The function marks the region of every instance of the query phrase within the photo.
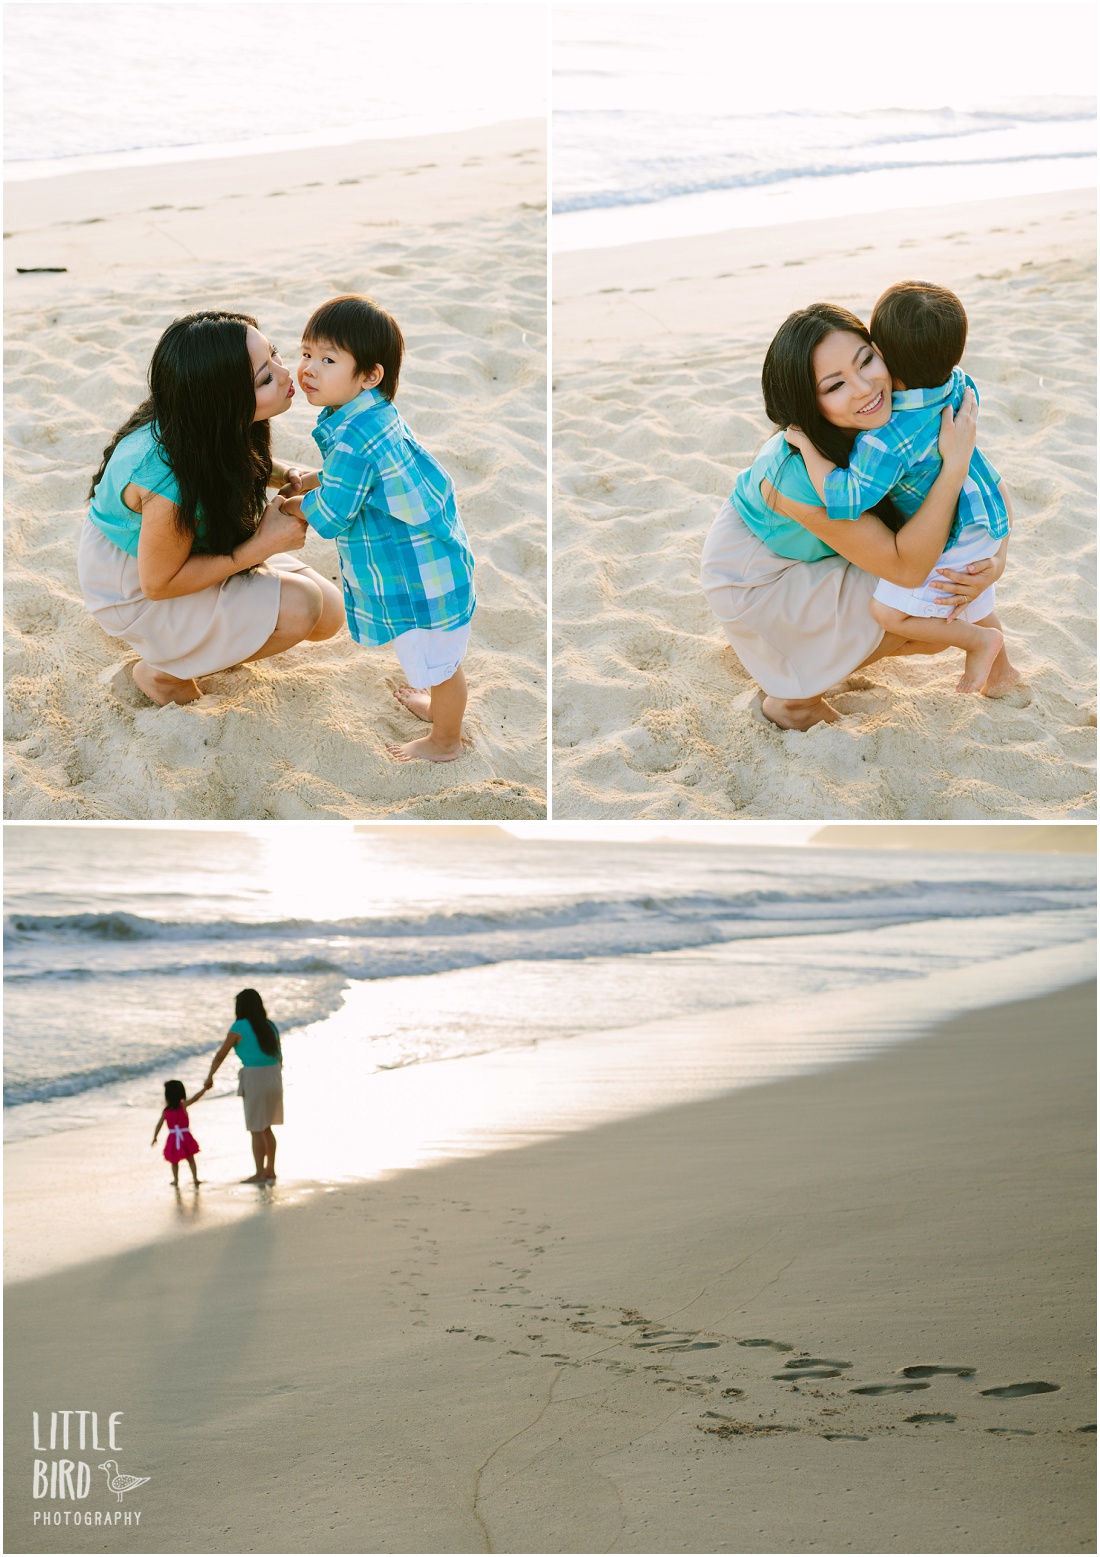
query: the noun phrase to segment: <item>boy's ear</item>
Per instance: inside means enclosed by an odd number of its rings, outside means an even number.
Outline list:
[[[363,389],[378,387],[385,375],[385,368],[380,364],[376,364],[368,374],[363,375]]]

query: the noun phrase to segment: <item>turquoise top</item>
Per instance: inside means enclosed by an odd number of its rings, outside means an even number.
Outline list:
[[[764,444],[749,469],[738,476],[731,502],[747,526],[773,553],[794,559],[812,561],[835,555],[835,551],[797,522],[775,512],[766,505],[760,491],[760,483],[766,478],[778,492],[791,500],[823,509],[822,499],[813,486],[800,453],[787,446],[783,432],[778,432]]]
[[[130,510],[121,499],[124,489],[130,482],[178,503],[180,494],[176,478],[155,441],[154,426],[150,423],[136,429],[118,443],[94,492],[89,511],[89,519],[113,543],[131,556],[137,558],[141,521],[141,515]]]
[[[231,1024],[230,1033],[239,1035],[234,1045],[235,1052],[242,1065],[246,1067],[269,1067],[279,1064],[280,1057],[267,1055],[261,1047],[250,1022],[246,1019],[240,1019]],[[274,1029],[278,1039],[278,1028],[272,1023]]]

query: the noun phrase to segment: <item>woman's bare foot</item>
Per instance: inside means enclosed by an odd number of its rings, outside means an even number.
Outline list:
[[[431,695],[430,690],[415,689],[407,686],[393,690],[393,695],[396,700],[411,713],[424,722],[432,723],[431,708]]]
[[[956,686],[956,693],[980,693],[989,677],[995,661],[1002,651],[1004,643],[1003,635],[994,628],[975,627],[975,632],[981,634],[980,640],[973,648],[966,650],[965,671]]]
[[[447,763],[455,760],[463,754],[464,743],[461,737],[456,742],[445,742],[439,739],[434,732],[432,734],[403,743],[387,743],[387,751],[395,760],[404,762],[416,760],[426,760],[438,763]]]
[[[769,721],[783,729],[805,731],[820,722],[833,723],[841,717],[838,711],[820,697],[808,699],[782,699],[766,696],[761,701],[761,710]]]
[[[143,660],[139,659],[132,667],[133,680],[140,690],[155,703],[161,706],[190,703],[203,695],[194,679],[182,680],[148,666]]]
[[[267,1177],[259,1172],[254,1174],[240,1181],[243,1184],[262,1184],[268,1182]]]

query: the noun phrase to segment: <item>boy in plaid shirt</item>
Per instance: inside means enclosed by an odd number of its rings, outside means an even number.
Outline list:
[[[942,466],[937,445],[942,409],[949,404],[956,413],[971,381],[958,367],[967,336],[967,318],[960,300],[947,289],[923,282],[902,282],[888,289],[874,306],[870,334],[893,376],[892,416],[884,426],[858,434],[847,469],[832,465],[798,429],[787,430],[786,441],[801,452],[808,473],[831,519],[855,519],[887,494],[906,519],[918,510]],[[1000,696],[1019,680],[1005,653],[1002,625],[994,611],[995,589],[992,585],[953,618],[951,604],[937,601],[947,586],[935,577],[943,568],[959,569],[1004,553],[1012,521],[1006,492],[994,467],[975,449],[944,553],[923,585],[912,591],[880,579],[871,604],[872,616],[886,631],[940,648],[954,646],[964,649],[967,661],[956,691]]]
[[[456,505],[451,477],[413,437],[392,404],[405,346],[394,319],[369,298],[351,295],[334,298],[316,310],[305,327],[297,379],[311,405],[322,408],[313,436],[322,453],[323,468],[292,484],[301,497],[301,517],[322,536],[336,539],[349,629],[355,641],[373,645],[392,643],[409,684],[393,694],[406,709],[432,726],[429,735],[387,747],[396,760],[452,761],[463,752],[462,719],[468,695],[462,668],[474,609],[473,559]]]

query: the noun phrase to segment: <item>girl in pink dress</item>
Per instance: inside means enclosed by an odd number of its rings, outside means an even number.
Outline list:
[[[185,1086],[179,1080],[169,1080],[164,1087],[166,1105],[157,1123],[151,1144],[155,1146],[161,1127],[166,1125],[168,1134],[163,1156],[172,1167],[172,1184],[178,1188],[179,1163],[187,1160],[195,1185],[199,1184],[195,1160],[200,1147],[190,1131],[187,1109],[199,1100],[211,1085],[208,1081],[192,1098],[187,1099]]]

